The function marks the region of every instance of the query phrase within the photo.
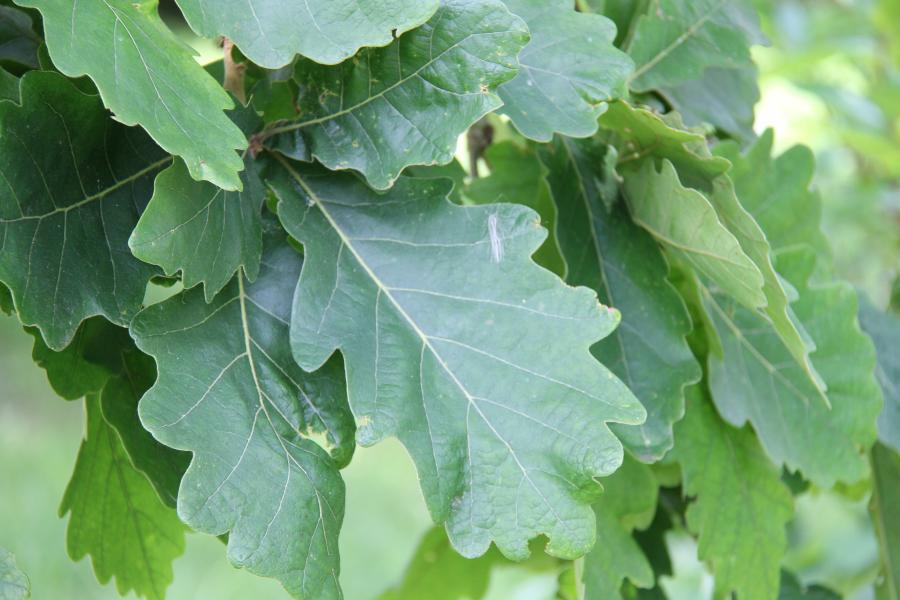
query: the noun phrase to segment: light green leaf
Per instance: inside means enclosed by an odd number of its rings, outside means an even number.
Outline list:
[[[689,392],[685,419],[675,426],[675,456],[681,466],[685,496],[694,498],[686,513],[688,528],[699,537],[698,556],[712,566],[718,593],[734,592],[739,598],[777,599],[779,590],[780,563],[787,545],[785,526],[793,515],[792,496],[788,488],[781,482],[779,470],[771,463],[749,428],[735,430],[720,419],[700,387],[692,387]]]
[[[660,116],[647,109],[633,107],[622,101],[610,103],[608,111],[599,118],[600,127],[616,134],[619,143],[620,165],[623,166],[650,156],[667,159],[673,163],[685,185],[705,191],[709,188],[709,181],[729,170],[731,164],[723,158],[711,156],[704,136],[696,132],[686,130],[676,115]]]
[[[557,235],[557,211],[547,181],[547,170],[541,163],[534,151],[518,146],[511,140],[489,146],[485,153],[485,159],[491,170],[489,177],[473,179],[465,191],[465,196],[476,204],[489,204],[501,202],[509,202],[527,206],[537,212],[540,218],[540,222],[548,231],[548,237],[533,257],[535,262],[564,278],[566,271],[566,264],[561,252]]]
[[[628,579],[637,587],[652,588],[655,580],[652,568],[643,552],[631,534],[633,529],[646,529],[652,521],[657,506],[658,484],[650,468],[627,456],[622,466],[613,476],[603,479],[604,495],[593,505],[597,520],[597,543],[584,560],[583,582],[584,586],[584,600],[610,600],[622,598],[620,591],[624,580]]]
[[[709,278],[743,305],[750,307],[764,307],[767,302],[763,289],[764,279],[759,269],[745,253],[736,237],[723,225],[710,201],[698,191],[683,186],[673,164],[664,159],[658,172],[652,161],[644,161],[639,168],[626,170],[624,190],[633,221],[645,229],[671,252],[687,262],[700,273]]]
[[[278,229],[270,224],[258,279],[250,286],[241,273],[208,305],[197,288],[141,311],[132,324],[132,333],[140,349],[156,358],[160,378],[140,402],[139,413],[144,426],[163,444],[194,453],[178,495],[178,514],[191,527],[217,536],[229,531],[228,556],[231,562],[260,575],[275,577],[297,598],[324,599],[340,598],[338,539],[344,508],[344,486],[337,467],[348,462],[353,449],[353,422],[347,409],[340,360],[331,361],[318,373],[306,374],[291,361],[288,326],[292,294],[303,260]],[[334,461],[309,435],[321,435],[334,454]]]
[[[16,564],[15,557],[7,550],[0,548],[0,600],[24,600],[30,597],[30,583],[26,575],[20,570]]]
[[[468,559],[460,555],[454,550],[442,528],[436,527],[428,531],[418,546],[401,582],[378,597],[381,600],[480,600],[487,592],[492,570],[496,565],[509,564],[495,548],[490,548],[486,554],[476,559]]]
[[[900,504],[900,456],[894,451],[880,444],[876,444],[872,450],[873,489],[870,507],[872,518],[879,541],[881,562],[881,579],[876,588],[876,593],[879,600],[896,600],[900,595],[900,514],[897,509]]]
[[[878,421],[879,440],[900,453],[900,317],[879,310],[861,293],[859,316],[861,328],[871,337],[877,352],[876,376],[882,390],[884,399],[884,407]]]
[[[6,63],[10,62],[32,69],[39,68],[37,56],[37,50],[41,43],[40,37],[34,32],[31,16],[16,8],[9,6],[0,6],[0,63]]]
[[[541,158],[550,170],[549,181],[559,212],[560,242],[569,265],[568,283],[590,287],[597,291],[601,301],[621,311],[623,322],[610,336],[591,347],[593,354],[623,380],[649,412],[646,422],[638,427],[613,426],[615,432],[639,459],[658,460],[672,446],[672,424],[683,416],[683,387],[700,379],[699,366],[685,340],[692,327],[684,303],[667,279],[667,264],[653,238],[632,222],[621,202],[608,211],[605,207],[614,202],[606,196],[618,194],[617,186],[602,173],[603,146],[591,141],[577,141],[557,136],[552,144],[541,150]]]
[[[182,281],[186,289],[202,283],[208,302],[230,281],[240,267],[252,282],[257,276],[262,248],[261,209],[266,194],[252,157],[245,156],[245,169],[241,174],[242,192],[229,192],[209,183],[193,180],[182,162],[178,161],[156,177],[153,196],[129,239],[129,246],[135,256],[146,262],[161,266],[169,276],[182,271]],[[232,116],[246,133],[262,125],[251,109],[239,108]]]
[[[100,314],[116,324],[126,325],[141,306],[147,282],[156,269],[133,258],[127,247],[127,239],[150,195],[153,175],[170,161],[141,130],[127,128],[112,121],[96,96],[85,96],[59,74],[33,71],[22,77],[22,106],[0,101],[0,163],[4,180],[0,193],[0,279],[11,289],[21,322],[38,327],[51,349],[59,350],[68,345],[82,320]]]
[[[203,37],[214,38],[221,34],[231,39],[252,62],[267,68],[277,68],[289,64],[298,53],[316,62],[333,65],[353,56],[363,46],[386,46],[397,36],[426,22],[438,8],[439,0],[309,0],[287,3],[276,0],[258,0],[254,2],[219,0],[177,0],[190,26]]]
[[[504,103],[502,112],[510,117],[516,128],[526,137],[543,142],[550,141],[555,132],[575,137],[587,137],[597,132],[597,118],[606,108],[605,101],[625,94],[625,83],[634,66],[630,58],[613,45],[616,29],[612,21],[602,16],[575,12],[571,0],[504,0],[510,11],[525,19],[533,39],[519,54],[520,72],[514,79],[500,86],[498,92]]]
[[[165,26],[157,14],[157,0],[108,0],[85,2],[74,0],[16,0],[22,5],[38,9],[42,15],[49,52],[55,66],[68,77],[88,75],[97,86],[106,106],[126,125],[140,124],[162,148],[183,158],[193,179],[207,180],[225,189],[234,190],[240,187],[238,173],[244,165],[234,150],[247,147],[247,139],[222,111],[233,106],[229,96],[221,87],[193,58],[192,51]]]
[[[801,245],[778,251],[776,267],[798,290],[800,299],[792,305],[799,319],[816,343],[817,349],[812,356],[813,364],[824,377],[830,407],[820,401],[820,394],[764,318],[735,304],[717,292],[702,288],[703,301],[723,347],[723,356],[709,355],[710,385],[716,405],[724,418],[736,426],[751,422],[764,447],[775,462],[803,472],[804,476],[822,487],[830,487],[837,481],[853,483],[866,475],[865,451],[876,439],[875,423],[882,404],[880,391],[874,377],[875,353],[871,341],[860,331],[856,320],[857,308],[856,294],[850,286],[842,282],[810,280],[818,260],[809,247]]]
[[[525,22],[508,12],[500,0],[445,0],[436,14],[426,25],[405,34],[386,48],[364,50],[351,60],[330,68],[300,59],[294,76],[302,91],[298,100],[301,117],[296,121],[279,124],[261,135],[269,145],[291,157],[308,161],[315,157],[330,169],[353,169],[362,173],[373,188],[388,189],[406,166],[441,164],[452,161],[458,136],[479,119],[503,104],[495,92],[497,86],[515,76],[518,65],[516,57],[529,38]]]
[[[629,84],[633,90],[642,92],[683,83],[701,77],[708,67],[743,67],[750,63],[749,45],[761,38],[756,15],[752,5],[744,0],[652,0],[648,5],[646,13],[638,18],[633,36],[627,50],[637,65]]]
[[[278,185],[279,216],[291,235],[304,244],[306,260],[295,298],[291,332],[294,355],[304,369],[315,369],[339,348],[345,357],[352,410],[361,426],[356,439],[367,446],[394,435],[407,447],[417,467],[428,507],[437,523],[445,521],[454,547],[468,558],[484,554],[493,540],[504,555],[517,561],[528,557],[528,540],[544,533],[549,539],[547,553],[572,559],[586,553],[594,543],[595,520],[589,504],[600,490],[593,478],[613,472],[622,461],[622,446],[606,426],[606,422],[641,423],[646,413],[624,385],[590,355],[589,346],[610,333],[619,322],[619,312],[601,306],[592,290],[569,287],[529,258],[547,236],[531,209],[511,204],[460,207],[447,201],[449,181],[402,179],[386,194],[377,194],[353,177],[281,160],[291,179]]]
[[[173,578],[171,562],[184,552],[184,528],[173,511],[164,505],[146,477],[133,467],[117,433],[102,417],[98,396],[92,395],[85,399],[87,418],[86,434],[80,449],[73,474],[60,507],[60,516],[71,513],[67,531],[67,550],[74,561],[90,554],[98,580],[104,584],[115,576],[119,593],[123,595],[131,590],[152,600],[162,600]]]
[[[774,253],[776,270],[800,295],[790,306],[817,349],[811,356],[813,367],[822,375],[830,408],[819,400],[821,394],[772,328],[770,319],[735,306],[715,290],[702,289],[703,300],[723,348],[722,356],[710,356],[710,383],[718,410],[732,424],[741,425],[749,419],[773,461],[801,470],[807,478],[826,488],[836,481],[855,482],[867,473],[863,451],[875,441],[875,421],[881,406],[880,391],[874,378],[875,356],[871,341],[858,329],[856,295],[849,286],[832,278],[827,243],[819,229],[820,200],[808,189],[813,169],[812,155],[806,148],[793,148],[776,159],[771,159],[772,134],[768,132],[749,150],[745,159],[735,155],[733,147],[722,148],[735,162],[733,176],[743,204],[764,231]]]

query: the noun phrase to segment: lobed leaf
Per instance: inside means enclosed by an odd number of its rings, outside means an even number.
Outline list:
[[[345,389],[337,359],[312,375],[304,372],[291,360],[288,336],[291,297],[303,261],[284,236],[269,224],[259,276],[251,286],[242,273],[208,304],[198,288],[143,310],[132,323],[132,333],[139,348],[156,359],[160,377],[139,403],[141,423],[163,444],[194,453],[178,495],[178,515],[196,530],[216,535],[227,533],[229,561],[260,575],[276,577],[295,598],[340,598],[337,539],[344,512],[344,485],[337,468],[347,463],[353,451],[353,424],[345,403]],[[333,459],[309,436],[321,434],[332,453]]]
[[[87,425],[85,438],[81,445],[73,474],[60,507],[60,516],[71,513],[67,531],[67,550],[73,560],[79,560],[89,553],[99,582],[107,583],[114,575],[119,593],[123,595],[132,590],[152,600],[162,600],[173,578],[171,562],[184,552],[184,528],[173,511],[164,505],[146,477],[132,465],[117,433],[102,417],[99,397],[92,395],[86,398]]]
[[[877,309],[863,294],[860,294],[859,318],[862,329],[871,337],[877,352],[876,377],[883,393],[884,406],[878,420],[879,440],[900,453],[900,317]]]
[[[645,412],[624,385],[589,355],[588,346],[609,334],[619,321],[618,312],[601,306],[591,290],[570,287],[529,259],[546,237],[533,210],[511,204],[462,207],[448,203],[449,181],[401,179],[387,194],[377,194],[353,177],[281,160],[286,178],[277,183],[278,214],[287,231],[304,245],[306,259],[295,297],[291,333],[294,357],[306,370],[315,369],[339,348],[344,356],[352,409],[360,425],[357,440],[367,446],[393,434],[407,447],[417,467],[428,507],[435,521],[445,521],[453,546],[468,558],[484,554],[493,541],[506,557],[521,560],[528,556],[528,540],[544,533],[549,539],[548,554],[572,559],[586,553],[594,542],[595,520],[589,504],[599,491],[594,478],[614,472],[622,460],[622,449],[605,422],[641,423]]]
[[[773,466],[749,429],[735,429],[722,422],[700,388],[694,386],[689,392],[685,419],[675,426],[675,456],[681,466],[685,495],[695,499],[688,507],[686,515],[688,528],[699,537],[698,556],[711,564],[718,594],[733,592],[739,597],[766,599],[778,599],[780,563],[787,546],[785,527],[793,515],[792,494],[781,481],[779,471]]]
[[[584,600],[621,600],[622,583],[627,579],[636,586],[644,589],[653,587],[655,578],[650,563],[631,533],[635,528],[646,529],[650,524],[657,509],[658,484],[650,468],[626,456],[622,467],[611,476],[603,480],[604,494],[593,506],[597,518],[598,542],[584,560],[583,582],[584,586]]]
[[[424,25],[403,35],[388,47],[364,50],[351,60],[330,68],[305,60],[298,61],[294,77],[301,89],[297,103],[301,117],[268,129],[260,138],[270,146],[295,159],[309,161],[315,158],[330,169],[352,169],[362,173],[370,185],[380,190],[389,189],[404,168],[413,165],[445,164],[452,160],[458,136],[483,116],[503,104],[495,92],[499,85],[515,76],[518,66],[516,56],[529,39],[526,24],[507,10],[500,0],[444,0],[436,15]]]
[[[660,250],[651,236],[633,223],[621,202],[608,209],[618,195],[618,186],[601,172],[603,154],[612,151],[591,141],[576,141],[559,136],[540,152],[541,159],[549,170],[549,181],[559,213],[559,239],[569,267],[568,282],[573,285],[583,285],[596,290],[602,302],[621,311],[623,322],[612,334],[592,347],[592,354],[626,383],[647,410],[647,421],[636,427],[613,426],[615,432],[635,456],[644,461],[658,460],[672,446],[672,424],[683,416],[683,387],[700,379],[699,366],[685,340],[692,326],[683,302],[667,279],[668,267]]]
[[[542,142],[550,141],[555,132],[577,137],[588,137],[597,132],[597,118],[606,108],[606,101],[625,95],[626,80],[634,66],[630,58],[613,45],[616,29],[615,24],[604,16],[575,12],[569,0],[503,0],[509,10],[525,20],[531,32],[532,39],[519,54],[520,70],[517,76],[499,87],[498,93],[505,104],[501,110],[524,136]]]
[[[368,46],[386,46],[400,34],[424,24],[438,10],[439,0],[310,0],[288,3],[271,0],[251,2],[228,0],[178,0],[178,4],[191,27],[204,37],[212,38],[223,35],[231,39],[251,61],[261,66],[274,69],[289,64],[298,53],[318,63],[336,64],[353,56],[361,48]]]
[[[55,66],[68,77],[89,76],[95,83],[106,106],[126,125],[140,124],[162,148],[183,158],[192,177],[198,180],[207,180],[225,189],[233,190],[241,187],[238,174],[243,165],[235,151],[247,148],[247,139],[222,111],[232,106],[229,96],[194,59],[191,50],[165,26],[157,13],[157,0],[106,0],[87,2],[75,0],[17,0],[20,5],[38,9],[42,15],[49,52]]]
[[[0,194],[0,280],[10,287],[21,322],[38,328],[51,349],[60,350],[69,344],[82,320],[100,314],[116,324],[127,325],[141,305],[147,282],[156,270],[132,257],[126,242],[148,199],[153,175],[171,161],[139,130],[127,128],[112,121],[96,96],[85,96],[61,75],[33,70],[21,78],[21,105],[0,101],[0,162],[3,178]]]
[[[708,67],[742,67],[750,63],[749,45],[761,37],[755,12],[750,4],[741,0],[653,0],[647,4],[646,13],[638,17],[627,51],[635,61],[636,67],[629,84],[633,90],[642,92],[679,84],[700,78]]]

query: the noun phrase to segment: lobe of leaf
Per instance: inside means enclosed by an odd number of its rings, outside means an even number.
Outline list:
[[[3,180],[0,196],[0,280],[11,289],[21,322],[38,327],[50,348],[58,351],[68,345],[81,321],[98,314],[119,325],[127,325],[141,305],[147,282],[157,270],[132,257],[126,242],[150,195],[153,175],[170,161],[142,131],[124,127],[111,120],[96,96],[85,96],[63,77],[55,73],[31,71],[21,79],[21,105],[0,101],[0,170]]]
[[[606,426],[607,421],[640,424],[646,413],[624,385],[590,355],[588,346],[609,334],[619,322],[618,312],[600,306],[592,290],[569,287],[529,258],[547,236],[532,210],[512,204],[462,207],[448,203],[449,181],[402,179],[386,194],[376,194],[354,177],[283,161],[284,178],[275,182],[279,216],[289,233],[304,244],[306,261],[295,296],[291,335],[294,356],[305,370],[316,368],[339,348],[344,356],[352,408],[359,423],[358,441],[367,446],[393,434],[407,446],[417,467],[429,509],[436,521],[445,521],[453,544],[465,557],[483,554],[492,541],[511,559],[526,558],[529,538],[547,534],[549,554],[570,558],[585,554],[593,544],[595,520],[589,504],[599,490],[594,478],[611,473],[622,461],[622,447]]]
[[[354,55],[363,46],[386,46],[398,35],[422,25],[438,8],[439,0],[306,0],[302,2],[282,2],[278,0],[178,0],[178,4],[192,28],[204,37],[213,38],[224,35],[235,42],[245,56],[258,65],[273,69],[288,65],[297,53],[319,63],[336,64]]]
[[[510,117],[515,127],[527,137],[542,142],[550,141],[555,132],[575,137],[587,137],[598,131],[597,119],[606,108],[606,101],[624,95],[626,79],[635,67],[630,58],[612,44],[617,30],[612,21],[600,15],[575,12],[568,0],[504,0],[511,12],[525,19],[531,32],[532,39],[519,55],[520,72],[514,79],[500,86],[498,92],[504,103],[502,112]]]
[[[389,188],[404,168],[413,165],[445,164],[452,160],[458,136],[473,123],[502,104],[494,90],[517,73],[517,54],[530,38],[525,23],[507,10],[500,0],[445,0],[435,16],[421,27],[407,33],[385,48],[366,49],[349,61],[333,67],[319,65],[307,60],[298,61],[294,76],[301,90],[298,102],[301,118],[270,128],[262,137],[276,136],[267,145],[295,159],[309,161],[315,158],[331,169],[352,169],[361,172],[372,187],[382,190]]]
[[[861,293],[859,316],[861,328],[871,337],[877,351],[876,375],[884,396],[884,407],[878,419],[879,440],[900,453],[900,317],[879,310]]]
[[[229,531],[228,556],[232,563],[261,575],[275,577],[296,597],[318,600],[340,598],[337,539],[344,512],[344,486],[337,467],[348,462],[353,450],[353,422],[348,411],[340,361],[332,361],[316,373],[305,373],[292,362],[288,339],[288,322],[293,288],[299,275],[302,260],[281,231],[268,224],[259,277],[250,285],[241,273],[208,305],[197,288],[144,310],[135,318],[131,331],[139,347],[156,359],[160,377],[139,403],[140,419],[158,440],[171,447],[191,451],[194,455],[178,494],[179,517],[194,528],[217,536]],[[308,436],[321,433],[332,452],[331,457]]]
[[[240,189],[239,173],[242,163],[234,150],[247,148],[247,139],[222,111],[233,106],[229,96],[221,87],[193,58],[192,51],[165,26],[157,13],[155,0],[93,0],[89,2],[74,0],[17,0],[20,5],[38,9],[42,14],[48,48],[54,65],[69,78],[87,75],[95,82],[106,106],[126,125],[140,124],[162,148],[183,158],[192,177],[199,180],[205,179],[227,190]]]

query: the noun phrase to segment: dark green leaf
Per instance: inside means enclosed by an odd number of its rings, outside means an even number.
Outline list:
[[[509,559],[528,557],[528,540],[544,533],[549,539],[547,553],[569,559],[585,554],[594,542],[595,519],[589,504],[599,491],[594,478],[612,473],[622,461],[622,446],[605,425],[608,421],[639,424],[646,413],[624,385],[588,353],[589,345],[609,334],[619,322],[619,312],[600,306],[593,291],[569,287],[529,258],[547,236],[531,209],[511,204],[460,207],[445,200],[451,185],[445,180],[402,179],[386,194],[378,195],[353,177],[282,161],[291,178],[278,186],[280,218],[291,235],[304,243],[306,260],[295,298],[291,334],[295,359],[306,369],[315,369],[339,348],[347,361],[350,402],[360,425],[358,440],[366,446],[396,435],[409,450],[417,466],[427,504],[435,521],[445,521],[454,546],[466,557],[486,553],[492,540]]]
[[[622,311],[623,323],[610,336],[592,347],[593,354],[629,386],[648,411],[647,421],[639,427],[615,427],[614,431],[640,460],[657,460],[672,446],[672,424],[683,416],[683,387],[700,379],[699,367],[684,339],[692,327],[683,302],[667,279],[667,265],[657,245],[649,235],[634,224],[621,203],[608,212],[604,207],[612,203],[607,196],[618,192],[614,181],[611,189],[603,189],[610,183],[601,170],[602,159],[593,142],[583,142],[557,137],[552,144],[541,151],[541,158],[550,170],[549,180],[558,209],[560,242],[569,265],[568,281],[574,285],[584,285],[597,291],[601,301]]]
[[[17,0],[21,5],[39,9],[43,16],[46,39],[53,63],[63,74],[73,77],[88,75],[97,86],[106,106],[126,125],[140,124],[162,148],[183,158],[193,179],[207,180],[225,189],[234,190],[240,186],[238,174],[243,165],[235,151],[247,147],[247,139],[222,111],[233,106],[227,93],[203,69],[194,59],[192,51],[165,26],[157,13],[157,0],[105,0],[101,2],[79,2],[75,0]]]
[[[38,69],[37,50],[41,42],[39,37],[34,31],[31,16],[16,8],[7,6],[0,6],[0,62],[5,63],[9,62],[32,69]]]
[[[201,35],[210,38],[223,35],[233,40],[245,55],[255,63],[268,68],[277,68],[290,63],[297,53],[319,63],[336,64],[354,55],[363,46],[385,46],[398,35],[423,24],[438,10],[438,0],[305,0],[301,2],[281,2],[277,0],[258,0],[254,2],[227,0],[177,0],[189,24]]]
[[[880,600],[895,600],[900,592],[900,511],[900,456],[894,451],[880,444],[876,444],[872,450],[873,489],[870,509],[880,547],[881,565],[880,579],[877,583],[877,595]]]
[[[150,195],[153,175],[170,161],[141,130],[127,128],[109,119],[97,96],[85,96],[58,74],[34,71],[22,77],[22,106],[0,101],[0,161],[4,184],[0,189],[0,278],[12,291],[21,322],[38,327],[51,349],[59,350],[68,345],[81,322],[92,315],[103,315],[116,324],[126,325],[141,306],[147,282],[156,270],[131,256],[126,241]]]
[[[504,103],[502,112],[510,117],[518,130],[526,137],[544,142],[550,141],[555,132],[575,137],[588,137],[597,131],[597,118],[606,108],[605,101],[625,95],[625,83],[634,66],[630,58],[612,44],[617,30],[610,20],[602,16],[574,12],[571,0],[504,0],[510,11],[524,19],[531,32],[532,40],[519,54],[520,72],[514,79],[500,86],[498,92]]]
[[[194,452],[179,493],[178,510],[181,519],[196,529],[216,536],[229,531],[228,558],[236,565],[264,576],[276,577],[295,597],[327,600],[340,597],[337,539],[344,512],[344,487],[337,466],[348,462],[353,449],[353,422],[347,407],[340,360],[333,360],[315,374],[306,374],[291,361],[288,326],[292,293],[300,273],[301,257],[277,230],[269,226],[259,276],[251,286],[241,274],[208,305],[197,288],[141,311],[131,328],[138,346],[156,359],[160,378],[139,404],[140,419],[158,440],[171,447]],[[308,436],[321,433],[335,460]]]
[[[104,584],[115,576],[119,593],[123,595],[131,590],[152,600],[163,600],[166,589],[173,579],[171,562],[184,552],[184,528],[173,511],[164,505],[146,477],[132,465],[117,433],[102,417],[98,396],[92,395],[86,398],[87,426],[85,438],[80,449],[73,474],[60,507],[60,516],[71,513],[67,533],[67,550],[72,559],[78,560],[90,554],[97,578]]]
[[[778,597],[780,564],[787,545],[785,527],[793,512],[792,494],[781,481],[779,471],[770,461],[749,429],[734,429],[722,421],[699,387],[692,387],[689,392],[685,419],[675,426],[675,455],[682,468],[685,495],[695,499],[687,508],[687,527],[699,537],[698,556],[710,564],[716,579],[716,588],[719,593],[735,592],[739,598],[774,599]]]
[[[387,190],[406,166],[450,163],[458,136],[479,119],[503,104],[494,90],[517,73],[517,53],[529,41],[526,23],[508,12],[500,0],[445,0],[437,14],[426,25],[407,33],[386,48],[365,50],[351,60],[330,68],[305,60],[298,61],[295,76],[301,91],[298,101],[301,118],[269,129],[263,136],[278,135],[269,144],[295,159],[308,160],[315,158],[331,169],[353,169],[362,173],[373,187]]]

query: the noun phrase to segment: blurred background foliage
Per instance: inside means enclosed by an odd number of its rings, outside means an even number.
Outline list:
[[[760,70],[761,99],[756,108],[756,131],[774,127],[779,151],[799,142],[811,146],[818,158],[816,184],[824,199],[824,223],[840,274],[881,307],[886,306],[900,266],[900,0],[755,0],[770,45],[753,51]],[[83,433],[82,403],[65,403],[52,392],[44,376],[29,358],[31,339],[12,318],[0,318],[0,505],[0,545],[15,553],[20,567],[30,576],[35,598],[117,598],[114,588],[97,586],[87,560],[72,564],[65,553],[65,521],[57,518],[57,509]],[[430,526],[413,467],[399,443],[389,442],[370,449],[359,449],[351,466],[344,472],[348,490],[347,517],[341,538],[342,582],[348,599],[371,600],[402,580],[405,565]],[[785,565],[805,582],[824,583],[851,599],[873,599],[872,584],[877,572],[877,545],[867,513],[868,499],[852,489],[829,493],[809,488],[797,500],[797,516],[789,527],[790,548]],[[175,600],[202,598],[231,599],[284,597],[277,584],[231,568],[224,557],[224,545],[209,536],[190,535],[186,554],[175,563],[175,581],[168,596]],[[696,548],[688,536],[674,532],[667,537],[674,573],[662,581],[670,598],[695,600],[712,597],[712,580],[695,558]],[[557,587],[555,573],[533,566],[495,569],[489,585],[489,599],[552,599]],[[218,53],[210,42],[198,42],[197,46],[208,59]]]

